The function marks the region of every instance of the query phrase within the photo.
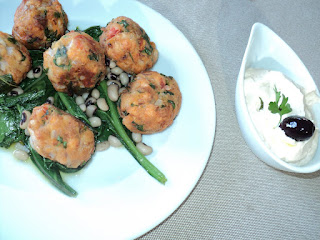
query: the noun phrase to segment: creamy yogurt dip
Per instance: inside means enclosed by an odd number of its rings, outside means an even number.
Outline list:
[[[275,89],[281,93],[280,104],[282,101],[283,95],[288,98],[288,102],[292,110],[291,112],[282,116],[281,120],[282,120],[289,116],[297,116],[306,117],[314,123],[311,111],[311,105],[315,103],[319,99],[315,92],[304,95],[302,89],[298,87],[281,72],[250,68],[245,71],[244,90],[246,100],[247,108],[252,121],[259,135],[272,152],[281,159],[289,163],[293,163],[299,165],[305,164],[312,159],[318,145],[318,132],[317,127],[312,137],[304,141],[297,141],[285,135],[285,132],[279,127],[280,119],[280,114],[271,112],[268,108],[270,102],[274,102],[276,99]]]

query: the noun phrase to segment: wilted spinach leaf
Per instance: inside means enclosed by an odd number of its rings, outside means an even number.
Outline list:
[[[19,126],[20,120],[20,116],[19,111],[15,108],[16,109],[2,108],[4,109],[0,109],[0,147],[2,147],[9,148],[12,143],[17,142],[23,138],[25,134],[22,134],[22,131]]]
[[[43,51],[39,50],[29,50],[30,56],[32,59],[32,64],[33,68],[38,66],[41,65],[42,67],[43,63]]]
[[[99,42],[99,39],[100,35],[104,32],[102,31],[100,26],[93,26],[91,27],[90,27],[84,30],[83,32],[87,33],[89,35],[95,40]]]
[[[0,76],[0,93],[5,93],[12,89],[13,88],[18,86],[15,83],[11,74],[7,74],[5,75]]]

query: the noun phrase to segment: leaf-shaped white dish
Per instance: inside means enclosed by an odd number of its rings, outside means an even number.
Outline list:
[[[278,169],[291,172],[304,173],[309,173],[314,172],[320,169],[320,148],[318,147],[312,159],[304,165],[300,166],[286,162],[278,157],[271,151],[260,137],[251,119],[247,108],[244,90],[244,81],[245,71],[250,68],[257,68],[277,71],[281,72],[294,82],[294,84],[303,88],[303,93],[315,92],[319,97],[319,92],[316,85],[306,67],[295,53],[280,37],[267,27],[260,23],[255,23],[252,28],[246,50],[242,62],[238,77],[236,89],[235,103],[238,122],[244,138],[248,145],[256,156],[269,165]],[[318,102],[313,104],[311,110],[313,115],[316,128],[320,126],[320,103]]]

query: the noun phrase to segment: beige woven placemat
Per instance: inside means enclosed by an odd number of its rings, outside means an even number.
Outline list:
[[[165,221],[153,230],[141,237],[141,239],[320,239],[320,173],[296,175],[278,171],[268,166],[255,157],[242,138],[236,118],[234,104],[234,96],[237,76],[252,25],[258,21],[264,23],[280,35],[294,50],[298,54],[309,70],[319,88],[320,84],[320,1],[316,0],[301,1],[287,0],[278,1],[274,0],[213,0],[187,1],[183,0],[169,1],[143,0],[142,2],[160,13],[174,24],[190,41],[202,59],[209,74],[215,95],[217,114],[217,127],[214,145],[208,164],[201,179],[192,193],[180,207]]]

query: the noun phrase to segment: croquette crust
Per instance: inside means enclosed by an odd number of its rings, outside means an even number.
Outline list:
[[[122,123],[131,131],[135,133],[150,134],[163,131],[173,123],[173,121],[179,112],[181,106],[182,96],[178,85],[174,78],[157,73],[153,71],[147,71],[137,75],[133,82],[129,83],[128,88],[120,96],[120,106],[118,109],[119,113],[122,118]]]
[[[71,115],[47,103],[33,109],[28,128],[30,135],[30,142],[32,147],[42,156],[64,165],[69,168],[76,168],[88,161],[94,152],[95,147],[94,134],[85,124]]]
[[[23,0],[16,10],[14,18],[14,25],[12,31],[13,36],[22,43],[29,49],[41,49],[46,48],[50,46],[52,42],[60,38],[66,31],[68,22],[68,18],[66,14],[63,10],[61,5],[58,0]]]
[[[104,50],[107,57],[115,61],[120,68],[127,72],[131,74],[137,74],[141,72],[151,68],[156,62],[158,58],[158,51],[154,42],[151,42],[149,38],[144,29],[131,19],[123,16],[121,16],[116,18],[109,22],[106,28],[102,28],[103,33],[100,37],[100,43]]]
[[[57,91],[71,94],[73,93],[80,94],[94,87],[100,80],[104,79],[106,73],[105,56],[101,47],[91,36],[83,32],[72,31],[62,36],[59,41],[54,42],[50,48],[44,52],[44,67],[47,71],[48,77]]]
[[[28,72],[31,68],[31,63],[32,61],[29,53],[25,46],[18,41],[11,35],[0,31],[0,76],[2,75],[11,74],[14,81],[17,85],[25,78]]]

